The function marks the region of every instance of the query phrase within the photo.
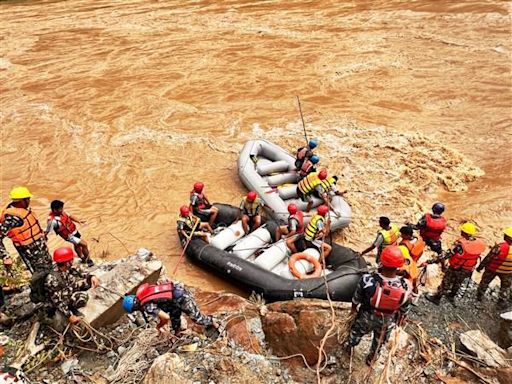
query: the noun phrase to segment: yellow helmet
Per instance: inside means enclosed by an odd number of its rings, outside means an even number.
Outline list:
[[[505,235],[511,238],[512,238],[512,227],[508,227],[509,228],[505,228],[503,231]]]
[[[460,226],[460,230],[465,233],[471,236],[472,236],[476,235],[477,231],[476,227],[473,223],[469,222],[465,222]]]
[[[12,200],[16,200],[28,198],[34,197],[33,196],[28,189],[28,188],[19,186],[21,187],[15,187],[10,191],[9,196]]]

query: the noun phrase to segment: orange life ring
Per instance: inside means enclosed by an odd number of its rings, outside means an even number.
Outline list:
[[[295,253],[290,257],[288,265],[290,270],[293,275],[299,279],[312,278],[321,277],[322,267],[319,261],[314,257],[308,254],[304,253]],[[301,274],[296,268],[295,263],[300,260],[305,260],[309,262],[313,265],[315,269],[313,273],[309,274]]]

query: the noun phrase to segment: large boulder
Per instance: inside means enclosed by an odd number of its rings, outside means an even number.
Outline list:
[[[505,357],[505,351],[493,342],[486,334],[479,330],[473,330],[462,333],[460,336],[461,343],[470,351],[486,364],[490,367],[496,368],[509,366],[509,365]]]
[[[80,310],[84,315],[85,320],[93,326],[97,328],[114,323],[119,319],[124,312],[122,306],[123,295],[127,293],[134,293],[138,286],[143,283],[156,283],[159,277],[163,265],[160,261],[153,259],[151,252],[141,249],[134,255],[130,256],[111,262],[100,264],[92,273],[100,279],[101,283],[100,287],[88,290],[89,296],[89,300],[86,307]]]
[[[202,312],[224,319],[224,323],[225,329],[228,339],[245,350],[252,353],[260,353],[264,345],[264,337],[262,325],[257,306],[249,301],[239,296],[233,294],[225,293],[205,292],[198,290],[195,293],[196,301]]]
[[[273,303],[267,306],[268,312],[263,318],[263,328],[267,344],[272,353],[280,357],[303,353],[309,365],[318,361],[318,348],[323,338],[331,325],[331,308],[327,301],[312,299],[299,300]],[[339,336],[345,334],[349,322],[351,305],[346,303],[333,302],[336,326],[333,333],[328,337],[324,346],[327,356],[339,347]]]

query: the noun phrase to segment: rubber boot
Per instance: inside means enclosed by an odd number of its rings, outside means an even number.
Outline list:
[[[436,294],[435,295],[429,294],[425,296],[426,299],[431,302],[435,304],[435,305],[439,305],[440,304],[441,296]]]

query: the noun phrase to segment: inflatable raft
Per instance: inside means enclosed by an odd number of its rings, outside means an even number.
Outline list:
[[[295,167],[295,158],[282,148],[265,140],[253,140],[246,143],[239,154],[238,165],[239,177],[247,188],[254,191],[259,195],[270,210],[269,214],[278,221],[284,221],[288,218],[287,208],[288,204],[293,203],[297,205],[300,210],[304,211],[308,204],[300,200],[296,192],[298,177]],[[351,209],[347,202],[340,196],[333,196],[331,203],[330,219],[331,219],[331,231],[348,226],[351,220]],[[313,207],[319,206],[323,200],[313,196]],[[306,223],[310,220],[311,216],[305,216]],[[316,209],[312,209],[313,214]]]
[[[268,301],[288,300],[296,298],[327,298],[324,277],[327,279],[331,299],[350,302],[361,275],[367,271],[365,260],[351,249],[332,243],[332,251],[326,261],[327,270],[314,271],[315,260],[319,260],[319,252],[315,249],[307,249],[303,252],[313,263],[301,258],[293,264],[294,271],[302,274],[304,278],[296,278],[290,270],[289,259],[290,254],[284,240],[275,241],[275,234],[278,224],[272,220],[265,223],[259,228],[245,236],[241,223],[238,219],[238,208],[223,204],[214,204],[220,209],[216,222],[216,233],[209,238],[209,242],[199,238],[193,238],[185,251],[189,258],[216,271],[230,281],[262,295]],[[309,278],[307,274],[317,272],[318,277]],[[184,244],[186,239],[180,240]]]

